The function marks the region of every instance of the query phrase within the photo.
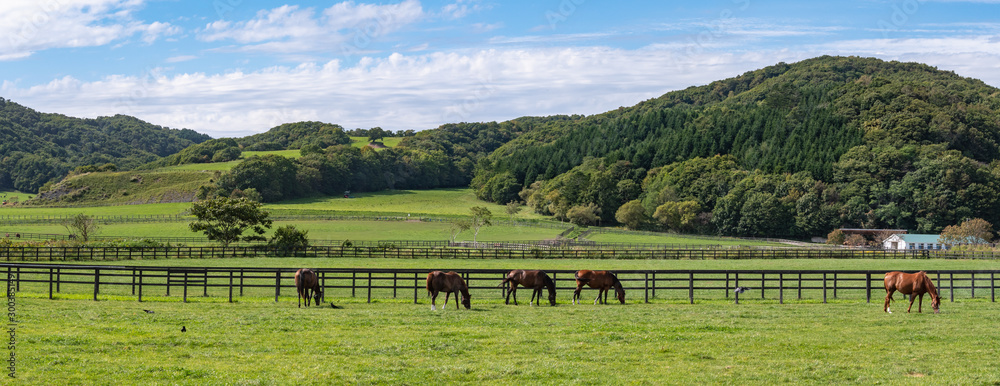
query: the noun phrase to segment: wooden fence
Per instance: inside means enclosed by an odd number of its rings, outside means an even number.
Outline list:
[[[61,294],[84,294],[98,300],[102,297],[133,298],[141,302],[150,298],[179,298],[186,302],[190,296],[209,297],[227,297],[231,303],[238,297],[274,298],[277,303],[282,297],[295,298],[294,268],[162,267],[0,263],[0,271],[6,271],[7,288],[49,295],[50,300]],[[624,270],[616,272],[622,282],[629,302],[659,300],[691,303],[715,300],[742,301],[821,301],[825,303],[832,299],[850,299],[880,302],[884,297],[883,283],[884,271],[848,270]],[[366,298],[369,303],[374,299],[407,299],[411,296],[415,304],[426,293],[425,280],[428,270],[402,269],[315,269],[328,298]],[[983,298],[995,303],[1000,270],[943,270],[927,272],[934,281],[943,300]],[[498,286],[508,270],[494,269],[458,270],[469,284],[474,300],[502,300],[503,292]],[[574,285],[573,270],[548,270],[557,284],[560,304],[570,302]],[[591,301],[598,291],[588,289],[583,292],[584,301]],[[737,287],[749,287],[748,291],[738,295],[732,290]],[[521,299],[530,298],[530,291],[524,290]]]
[[[956,251],[814,249],[760,249],[756,248],[641,250],[546,248],[521,249],[451,248],[413,247],[408,248],[359,246],[320,246],[291,249],[274,248],[263,246],[214,247],[0,247],[0,261],[109,261],[159,259],[237,258],[270,256],[289,257],[350,258],[451,259],[518,259],[541,258],[576,259],[827,259],[831,258],[844,259],[868,258],[873,259],[998,259],[1000,255],[992,252]]]

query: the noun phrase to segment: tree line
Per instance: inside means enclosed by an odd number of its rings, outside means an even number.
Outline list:
[[[614,220],[629,227],[740,236],[795,237],[822,235],[837,227],[908,229],[924,233],[938,233],[945,227],[977,216],[993,223],[1000,219],[1000,206],[996,198],[1000,188],[1000,91],[983,83],[924,65],[857,58],[822,57],[793,64],[781,64],[702,86],[674,92],[633,106],[559,125],[551,125],[507,143],[478,164],[472,185],[481,199],[501,203],[522,201],[536,212],[579,223],[604,223]]]

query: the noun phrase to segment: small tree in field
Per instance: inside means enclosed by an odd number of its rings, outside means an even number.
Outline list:
[[[455,243],[458,235],[462,232],[471,229],[471,222],[467,220],[458,220],[451,223],[450,230],[451,243]]]
[[[87,242],[91,237],[97,233],[101,226],[92,218],[81,213],[63,222],[63,225],[67,230],[71,237],[83,242]]]
[[[268,243],[270,246],[285,249],[300,248],[304,248],[309,246],[308,236],[307,238],[308,230],[298,230],[294,225],[287,225],[285,226],[279,227],[275,230],[274,234]]]
[[[521,204],[516,201],[512,201],[508,203],[507,202],[505,210],[509,217],[509,221],[513,221],[513,217],[520,212],[523,208]]]
[[[477,237],[481,228],[485,226],[491,226],[492,212],[488,208],[477,206],[471,208],[472,217],[470,225],[474,232],[474,238],[473,242],[477,244]]]
[[[246,198],[233,199],[226,197],[219,197],[205,201],[193,203],[190,213],[198,219],[188,225],[192,231],[205,233],[209,240],[219,241],[225,247],[234,242],[241,241],[265,241],[266,239],[263,235],[272,225],[268,212],[261,210],[261,204]],[[242,236],[248,229],[254,233],[247,236]]]

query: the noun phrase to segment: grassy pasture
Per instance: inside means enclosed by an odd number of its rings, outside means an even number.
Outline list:
[[[351,146],[361,148],[366,146],[369,144],[368,137],[351,136],[352,142]],[[387,147],[396,147],[401,141],[404,137],[386,137],[378,141],[383,143]]]
[[[343,196],[335,196],[292,200],[265,205],[265,209],[269,210],[276,214],[320,214],[331,211],[364,214],[385,214],[421,216],[468,216],[472,206],[484,206],[492,212],[495,219],[507,219],[506,206],[480,201],[471,188],[452,188],[450,189],[420,190],[398,190],[364,193],[351,193],[351,198],[343,198]],[[514,219],[542,219],[543,217],[523,209]]]
[[[29,199],[33,198],[37,195],[35,194],[9,190],[0,190],[0,202],[5,200],[9,200],[14,197],[18,197],[18,201],[25,201]]]
[[[472,310],[431,311],[422,293],[419,305],[407,300],[364,303],[349,299],[333,299],[345,309],[335,310],[328,307],[297,308],[294,299],[242,299],[238,302],[149,302],[63,298],[48,301],[26,293],[17,297],[17,382],[21,384],[134,384],[138,383],[197,384],[455,384],[508,382],[522,384],[670,384],[879,383],[987,384],[1000,382],[994,359],[1000,354],[1000,304],[977,301],[947,303],[940,314],[884,314],[878,302],[837,302],[829,304],[703,303],[693,305],[664,303],[597,306],[589,304],[534,307],[475,302]]]
[[[299,229],[308,231],[308,237],[312,240],[358,240],[368,241],[391,240],[434,241],[447,241],[450,237],[449,228],[451,224],[443,222],[393,221],[276,221],[266,236],[270,237],[277,228],[286,225],[293,225]],[[161,223],[130,223],[101,225],[99,236],[120,236],[124,238],[162,237],[202,237],[203,233],[195,233],[190,230],[187,222],[165,222]],[[540,240],[556,238],[561,229],[520,226],[497,226],[483,227],[476,239],[480,241],[501,241]],[[52,224],[53,225],[0,225],[0,235],[18,232],[52,234],[67,234],[64,226]],[[459,234],[457,241],[472,241],[474,233],[470,230]]]

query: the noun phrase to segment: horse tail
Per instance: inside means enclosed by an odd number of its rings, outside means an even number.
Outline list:
[[[578,271],[574,273],[574,277],[577,281],[585,283],[590,281],[592,279],[590,278],[586,278],[582,277],[579,275],[579,271]]]

